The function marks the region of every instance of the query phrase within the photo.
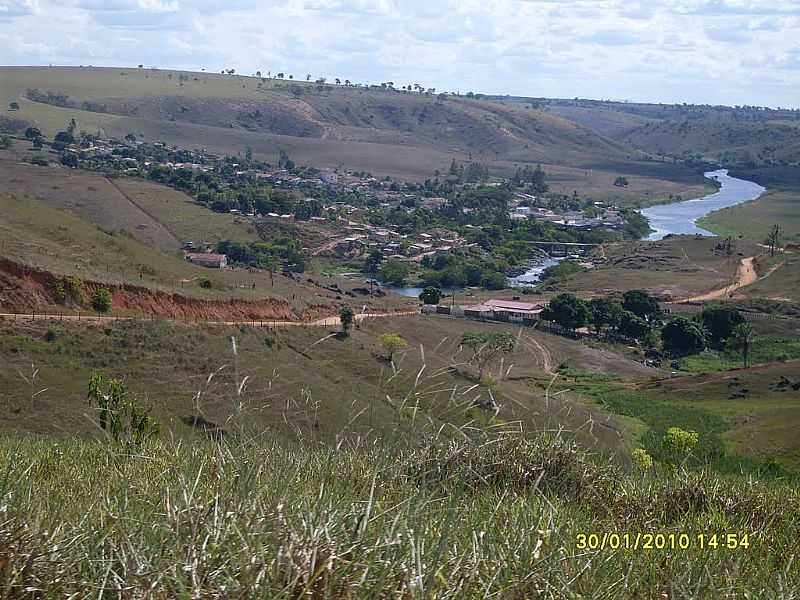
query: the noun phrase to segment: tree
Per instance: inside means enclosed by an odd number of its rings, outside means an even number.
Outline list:
[[[661,316],[661,309],[657,299],[644,290],[631,290],[624,293],[623,298],[623,308],[639,317],[646,319],[649,323]]]
[[[42,137],[42,133],[38,128],[34,127],[28,127],[25,132],[26,139],[33,140]]]
[[[462,337],[462,344],[470,349],[473,353],[470,362],[477,365],[479,372],[479,379],[482,380],[485,368],[491,360],[500,355],[509,353],[514,350],[515,340],[514,336],[507,332],[495,332],[491,333],[471,332],[465,332]]]
[[[368,256],[365,261],[364,271],[368,273],[377,273],[384,259],[384,255],[381,250],[376,248],[372,250]]]
[[[754,333],[751,325],[746,322],[742,322],[735,327],[731,336],[727,341],[732,350],[737,350],[741,352],[744,368],[748,368],[748,361],[754,338]]]
[[[345,336],[349,335],[349,330],[354,320],[354,313],[352,309],[347,306],[343,306],[340,310],[340,320],[342,328],[342,332]]]
[[[419,298],[424,304],[429,305],[438,305],[441,299],[442,294],[440,289],[434,286],[426,286],[420,294]]]
[[[274,273],[277,269],[279,265],[279,262],[276,256],[272,254],[260,256],[259,262],[259,266],[264,269],[268,271],[270,275],[271,284],[274,288]]]
[[[623,310],[620,315],[619,323],[617,329],[620,334],[628,338],[635,340],[642,340],[647,337],[651,330],[650,326],[647,321],[628,311]]]
[[[481,287],[488,290],[501,290],[505,288],[507,283],[506,277],[503,273],[496,271],[492,271],[482,275],[480,282]]]
[[[588,302],[589,314],[589,321],[593,326],[598,336],[605,325],[615,327],[619,324],[623,311],[622,307],[620,303],[607,298],[593,298]]]
[[[626,177],[622,176],[618,176],[614,181],[614,185],[618,187],[626,187],[630,184]]]
[[[586,302],[569,293],[563,293],[550,300],[548,306],[543,310],[541,315],[544,319],[555,322],[565,329],[572,331],[585,325],[589,317],[589,309]]]
[[[53,142],[63,145],[68,145],[74,143],[74,136],[70,132],[66,131],[59,131],[56,135]]]
[[[387,360],[392,361],[394,353],[407,347],[408,345],[407,341],[397,333],[385,333],[380,336],[380,341],[387,353]]]
[[[69,153],[65,152],[61,158],[61,163],[65,166],[73,168],[78,168],[78,156],[74,153]]]
[[[405,263],[395,260],[391,260],[384,263],[379,270],[379,275],[382,281],[388,284],[396,286],[402,286],[410,271],[409,266]]]
[[[720,348],[724,343],[733,333],[736,327],[746,321],[744,319],[737,309],[721,305],[715,305],[704,308],[700,315],[700,319],[708,333],[710,344]]]
[[[91,297],[91,306],[96,312],[103,313],[110,312],[112,305],[112,297],[107,288],[98,288]]]
[[[678,317],[673,319],[662,329],[661,337],[665,350],[671,354],[676,355],[682,355],[697,354],[706,348],[706,332],[702,324],[683,317]]]
[[[766,243],[769,247],[770,252],[770,256],[774,256],[777,248],[780,247],[781,241],[781,229],[779,224],[775,224],[772,228],[766,240]]]

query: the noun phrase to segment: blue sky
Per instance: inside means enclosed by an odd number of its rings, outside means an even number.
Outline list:
[[[141,63],[156,67],[216,70],[233,68],[242,73],[283,71],[304,78],[306,74],[364,82],[418,83],[441,90],[543,96],[800,107],[800,0],[282,0],[0,0],[0,64],[129,66]]]

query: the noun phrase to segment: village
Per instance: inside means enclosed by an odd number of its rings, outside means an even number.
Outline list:
[[[504,277],[523,273],[527,265],[543,256],[583,259],[582,265],[591,269],[593,259],[585,257],[597,238],[613,239],[622,237],[632,214],[609,204],[554,196],[543,183],[544,172],[518,171],[513,180],[490,177],[486,169],[479,164],[459,165],[454,160],[448,173],[435,172],[423,183],[401,182],[363,172],[298,165],[282,150],[273,164],[254,159],[249,147],[243,156],[219,156],[202,149],[187,149],[156,142],[147,142],[130,133],[122,139],[107,139],[84,132],[77,134],[72,123],[52,141],[45,140],[37,129],[24,134],[37,147],[50,146],[50,153],[57,155],[61,166],[104,172],[110,177],[141,177],[180,189],[213,211],[228,213],[239,219],[268,227],[286,225],[320,229],[324,243],[301,246],[304,256],[346,261],[373,258],[380,263],[405,264],[404,274],[428,268],[442,255],[456,255],[485,264],[495,275],[491,288],[505,287]],[[184,240],[185,259],[208,268],[229,268],[239,262],[206,240]],[[460,284],[445,277],[434,285]],[[547,237],[536,234],[545,225]],[[480,276],[472,285],[482,285]]]

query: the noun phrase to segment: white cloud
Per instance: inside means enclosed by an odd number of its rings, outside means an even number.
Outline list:
[[[800,74],[800,0],[276,0],[268,2],[253,0],[0,0],[0,40],[4,48],[4,61],[14,64],[57,63],[128,66],[140,63],[212,70],[230,67],[244,73],[272,70],[364,81],[418,82],[431,87],[524,95],[611,97],[647,100],[747,104],[796,105]],[[36,30],[36,41],[19,33]]]

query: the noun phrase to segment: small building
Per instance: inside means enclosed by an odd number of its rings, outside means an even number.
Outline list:
[[[225,254],[207,253],[196,253],[188,252],[186,255],[186,260],[196,265],[211,268],[217,268],[221,269],[227,267],[227,257]]]

